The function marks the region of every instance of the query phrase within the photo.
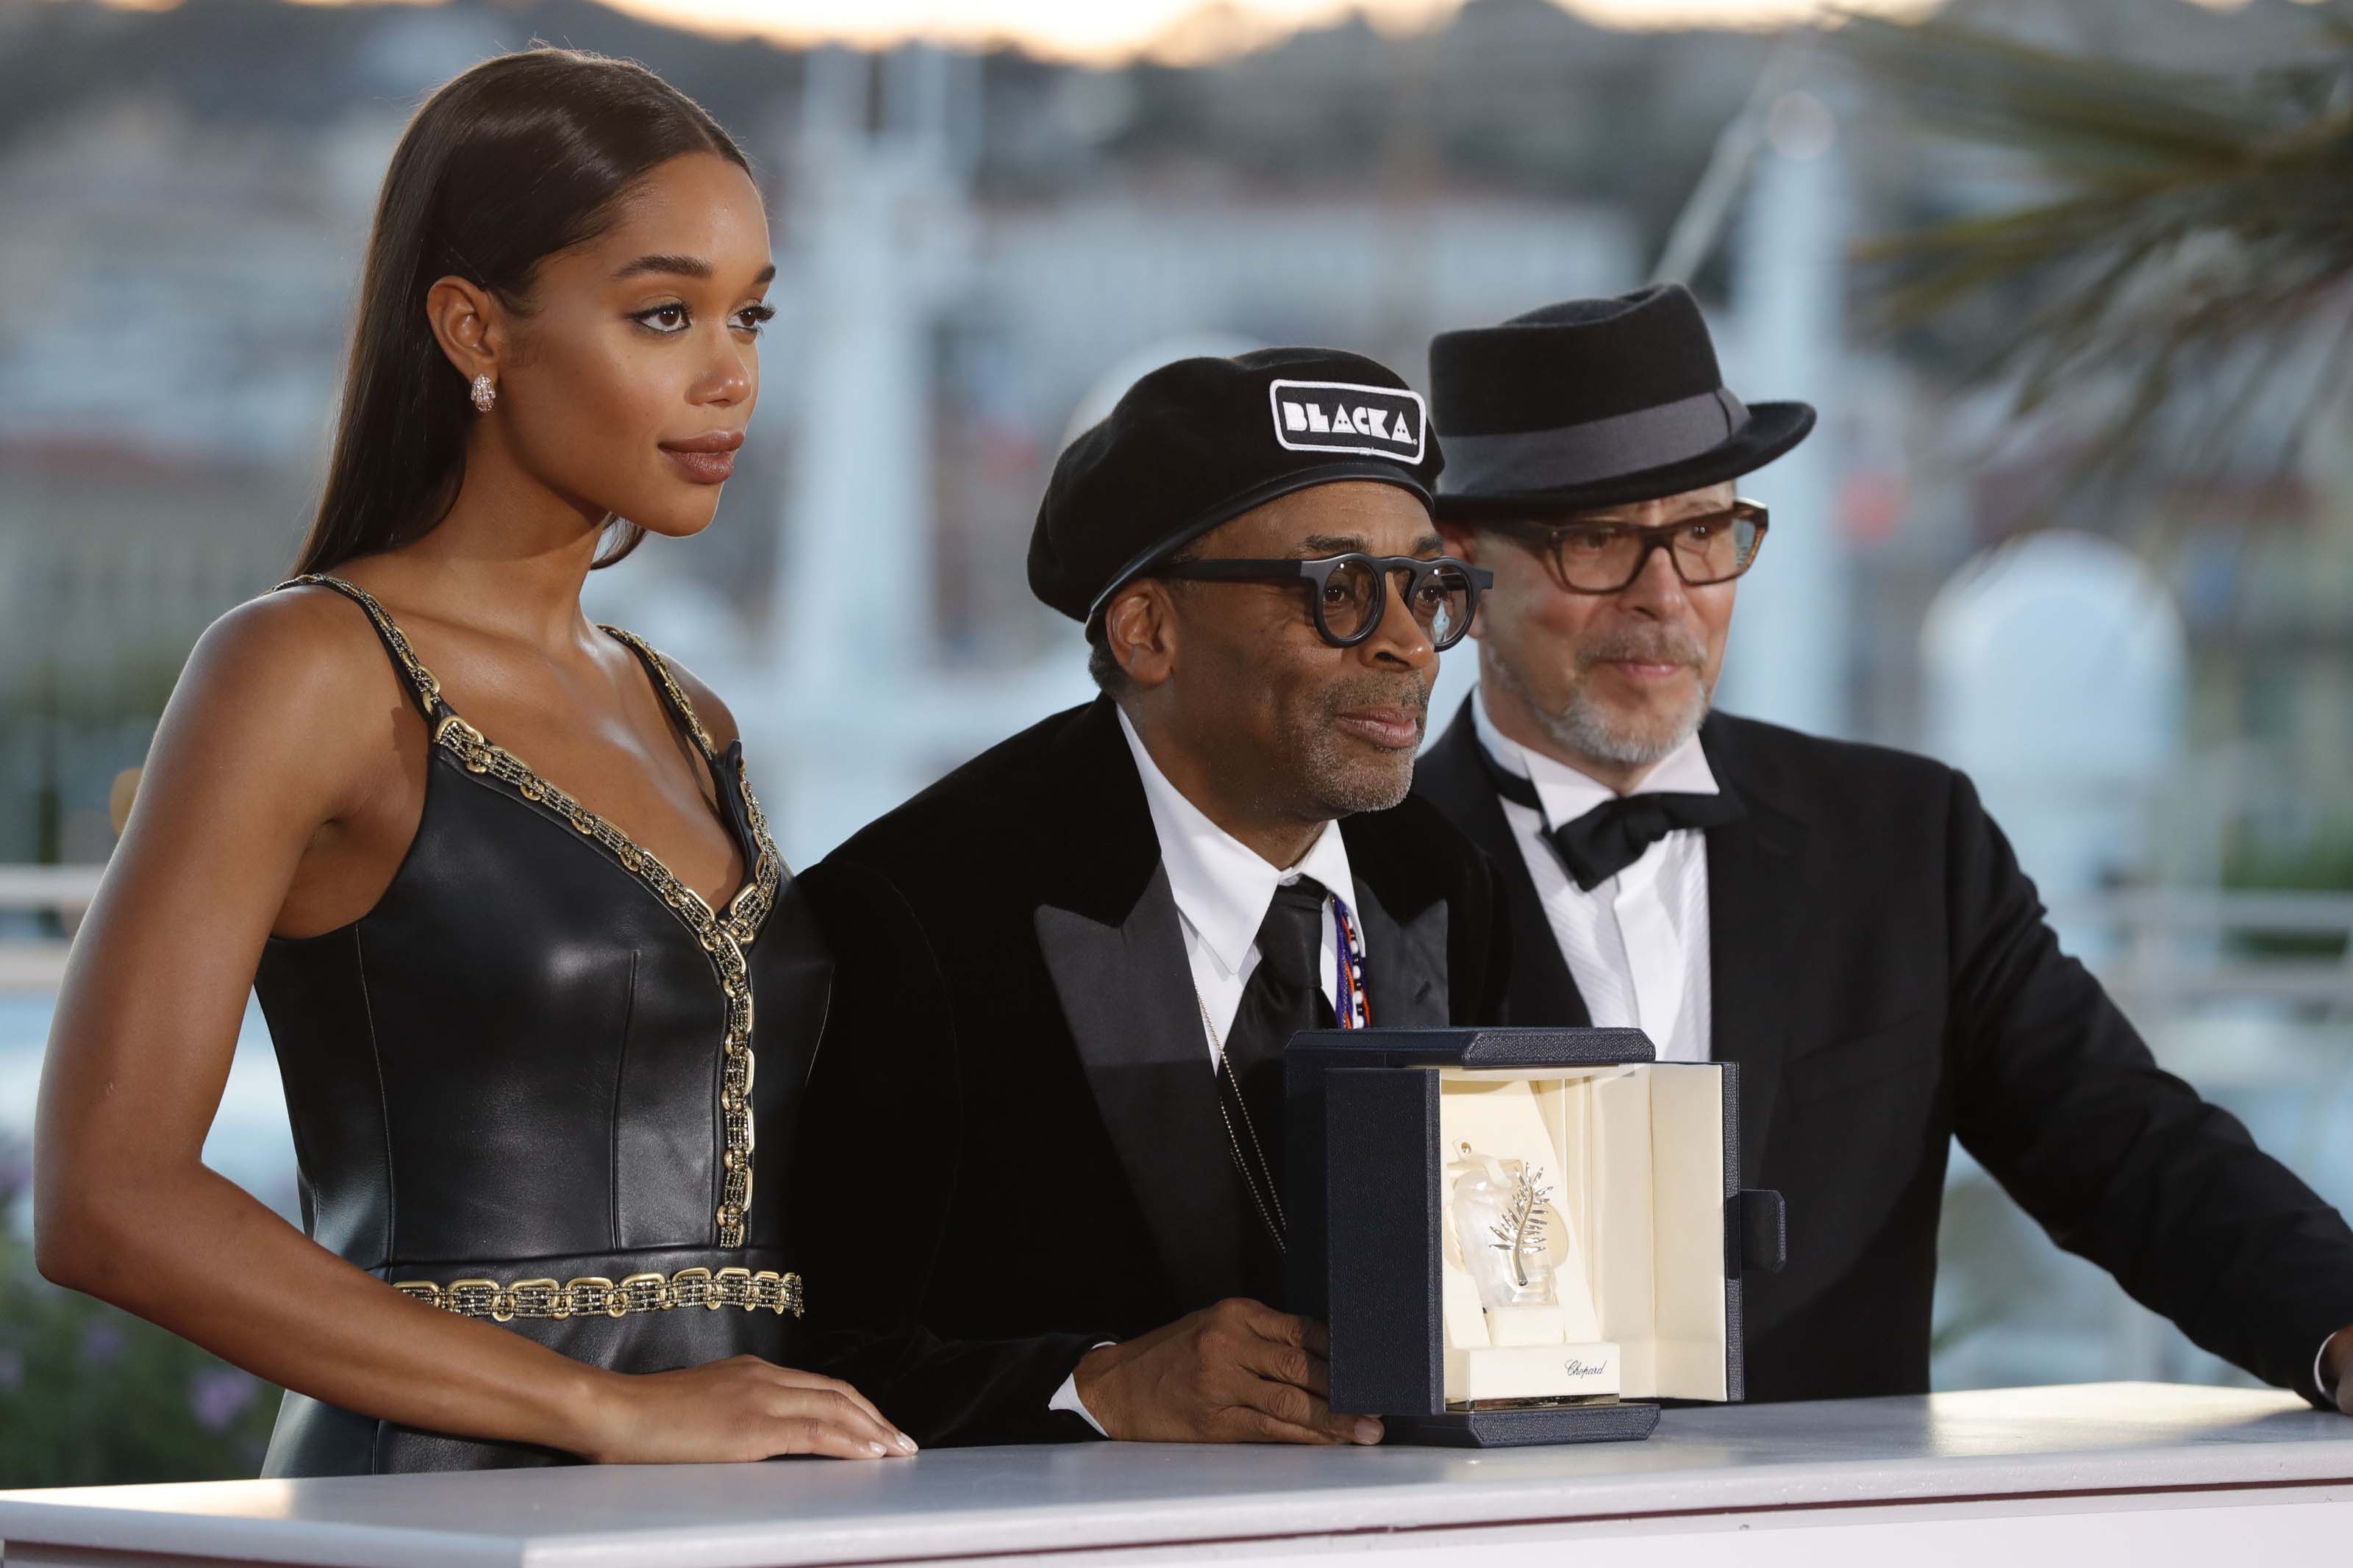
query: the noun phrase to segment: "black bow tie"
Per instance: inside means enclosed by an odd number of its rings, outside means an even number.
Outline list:
[[[1715,795],[1663,792],[1614,797],[1568,823],[1551,827],[1546,835],[1567,872],[1582,890],[1589,891],[1640,858],[1652,844],[1676,829],[1706,829],[1741,819],[1746,813],[1737,798],[1726,788]],[[1539,794],[1529,777],[1508,771],[1482,745],[1478,752],[1492,784],[1501,797],[1545,814]]]

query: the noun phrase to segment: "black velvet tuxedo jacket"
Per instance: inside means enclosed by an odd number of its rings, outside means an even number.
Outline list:
[[[820,1363],[853,1382],[919,1442],[1033,1441],[1089,1436],[1080,1416],[1048,1412],[1054,1392],[1094,1342],[1135,1336],[1242,1289],[1241,1193],[1220,1121],[1204,1026],[1142,782],[1108,699],[1018,733],[860,832],[801,879],[838,958],[833,1007],[803,1109],[791,1202]],[[1500,1005],[1500,898],[1485,859],[1429,804],[1410,797],[1396,809],[1343,819],[1375,1024],[1440,1026],[1485,1018]]]
[[[2353,1235],[2335,1210],[2253,1144],[2241,1122],[2163,1070],[2091,974],[2060,950],[2031,885],[1965,776],[1934,761],[1714,714],[1700,731],[1710,768],[1747,806],[1745,819],[1706,831],[1714,1057],[1740,1063],[1743,1186],[1779,1189],[1788,1200],[1788,1268],[1744,1279],[1747,1397],[1778,1399],[1925,1393],[1938,1221],[1949,1140],[1954,1136],[2063,1247],[2106,1268],[2136,1300],[2173,1320],[2198,1344],[2319,1404],[2312,1363],[2324,1340],[2353,1321]],[[1506,895],[1513,959],[1504,1020],[1514,1025],[1585,1026],[1590,1019],[1538,900],[1520,847],[1482,769],[1469,703],[1419,762],[1415,786],[1488,852]]]

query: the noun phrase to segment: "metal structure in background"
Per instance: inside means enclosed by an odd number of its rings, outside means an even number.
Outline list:
[[[1808,440],[1742,484],[1789,524],[1776,530],[1761,570],[1743,582],[1718,699],[1729,710],[1815,733],[1846,737],[1852,733],[1850,686],[1852,569],[1839,504],[1847,359],[1843,331],[1851,201],[1839,121],[1822,99],[1796,89],[1775,100],[1731,269],[1733,312],[1725,353],[1728,378],[1755,396],[1803,399],[1822,412],[1821,425]]]
[[[1968,773],[2047,901],[2063,906],[2115,887],[2211,885],[2219,874],[2227,824],[2211,806],[2196,825],[2185,779],[2189,656],[2183,620],[2165,583],[2139,556],[2110,539],[2075,530],[2048,530],[2010,541],[1966,563],[1933,600],[1919,634],[1927,750]],[[2072,951],[2097,966],[2108,956],[2102,931],[2062,929]]]
[[[1802,86],[1814,35],[1800,28],[1772,52],[1740,111],[1726,123],[1672,229],[1650,280],[1689,283],[1738,225],[1731,262],[1733,310],[1722,340],[1728,378],[1756,396],[1808,400],[1824,413],[1823,428],[1746,485],[1796,524],[1776,531],[1767,571],[1743,584],[1736,631],[1717,696],[1729,710],[1817,733],[1843,736],[1853,732],[1849,690],[1850,568],[1838,510],[1843,321],[1850,203],[1839,118],[1822,97]]]
[[[53,917],[59,928],[69,931],[77,925],[93,900],[103,871],[101,866],[0,865],[0,921],[12,916]],[[47,935],[27,935],[0,940],[0,993],[53,993],[62,976],[69,939]]]
[[[772,792],[780,839],[797,864],[834,844],[962,759],[1086,692],[1084,671],[1069,658],[1018,671],[960,671],[943,658],[935,633],[934,336],[944,302],[968,274],[974,241],[969,175],[978,135],[977,57],[911,46],[877,59],[835,48],[811,55],[780,228],[789,247],[785,290],[800,361],[790,384],[791,456],[775,582],[763,635],[733,687],[750,752],[783,786]]]

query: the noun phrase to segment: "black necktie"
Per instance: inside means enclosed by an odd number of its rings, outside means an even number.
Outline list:
[[[1277,889],[1255,939],[1260,960],[1249,978],[1224,1045],[1222,1078],[1243,1114],[1232,1118],[1237,1158],[1271,1228],[1280,1229],[1284,1110],[1282,1052],[1293,1033],[1333,1025],[1335,1016],[1322,987],[1319,964],[1326,889],[1312,879],[1303,878]]]
[[[1737,798],[1727,787],[1714,795],[1664,792],[1614,797],[1568,823],[1549,828],[1546,836],[1568,873],[1581,889],[1589,891],[1640,858],[1650,846],[1676,829],[1706,829],[1741,819],[1746,813]],[[1539,794],[1531,779],[1505,769],[1482,745],[1478,753],[1492,784],[1502,797],[1544,814]]]

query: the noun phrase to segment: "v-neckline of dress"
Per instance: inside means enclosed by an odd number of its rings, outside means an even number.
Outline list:
[[[472,773],[496,778],[529,805],[546,807],[608,851],[620,866],[680,917],[709,949],[712,926],[742,946],[750,946],[774,904],[782,865],[749,784],[740,740],[719,752],[662,656],[636,634],[601,622],[597,629],[623,644],[648,673],[670,719],[685,729],[712,784],[715,814],[745,864],[742,881],[723,904],[715,908],[654,853],[465,720],[443,696],[438,679],[419,658],[390,613],[364,588],[332,574],[315,574],[295,581],[317,582],[342,589],[357,601],[375,623],[426,708],[432,741]],[[722,763],[733,761],[735,778],[728,779]],[[728,797],[732,784],[741,804],[740,814]]]

